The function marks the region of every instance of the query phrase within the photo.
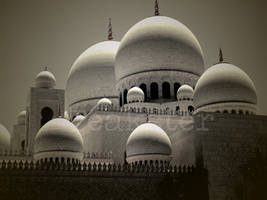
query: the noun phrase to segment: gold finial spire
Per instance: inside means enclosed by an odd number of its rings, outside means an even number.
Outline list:
[[[222,54],[222,49],[220,47],[219,54],[219,62],[224,62],[223,53]]]
[[[112,40],[113,39],[112,30],[111,18],[109,18],[108,32],[108,40]]]
[[[157,0],[155,0],[155,8],[154,15],[156,16],[160,15],[159,10],[159,5]]]

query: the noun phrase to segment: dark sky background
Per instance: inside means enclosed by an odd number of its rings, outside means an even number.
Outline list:
[[[28,90],[34,83],[35,76],[46,66],[53,72],[57,80],[57,88],[64,88],[69,70],[75,59],[88,47],[107,38],[108,17],[112,18],[114,40],[120,40],[129,28],[142,19],[153,15],[154,9],[154,0],[0,0],[0,100],[0,122],[12,131],[12,126],[16,121],[16,115],[25,108]],[[174,18],[185,24],[197,37],[202,47],[205,58],[206,69],[218,61],[218,48],[223,49],[225,59],[243,69],[252,79],[257,89],[258,95],[259,114],[267,114],[267,97],[266,93],[267,81],[267,19],[266,4],[264,0],[159,0],[160,14]]]

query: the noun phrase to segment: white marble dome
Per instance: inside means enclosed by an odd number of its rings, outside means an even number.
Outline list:
[[[127,158],[126,158],[128,163],[132,163],[142,161],[170,161],[172,152],[172,148],[170,140],[168,136],[165,132],[165,131],[155,124],[153,123],[148,122],[140,125],[136,128],[134,130],[130,135],[127,141],[126,148],[126,154]]]
[[[84,120],[85,117],[83,115],[79,115],[77,116],[76,116],[72,122],[76,127],[80,122]]]
[[[153,71],[174,71],[189,72],[199,76],[201,75],[204,69],[203,54],[199,43],[194,35],[185,25],[174,19],[164,16],[154,16],[142,20],[130,28],[126,34],[123,37],[116,56],[115,65],[115,70],[116,80],[118,81],[127,76],[144,72]]]
[[[1,124],[0,125],[0,151],[3,150],[9,150],[10,144],[10,140],[11,136],[9,132],[6,128],[6,127]]]
[[[81,135],[79,131],[76,126],[67,120],[63,118],[57,118],[52,120],[51,120],[41,127],[37,134],[35,138],[34,151],[34,156],[35,160],[47,159],[54,158],[60,158],[80,160],[83,158],[83,140]]]
[[[133,87],[128,91],[127,96],[127,103],[140,102],[144,102],[144,92],[138,87]]]
[[[178,102],[180,100],[193,100],[193,95],[194,91],[192,87],[186,84],[182,85],[177,91],[177,98]]]
[[[21,111],[17,116],[17,124],[22,125],[26,123],[26,111],[24,110],[25,111]]]
[[[256,109],[257,101],[256,89],[252,81],[248,75],[242,70],[236,66],[229,63],[223,62],[214,65],[205,71],[198,81],[194,93],[194,105],[196,109],[201,110],[207,108],[211,108],[211,106],[221,105],[222,109],[231,106],[234,110],[234,108],[241,109],[249,106],[252,110]],[[209,111],[209,109],[206,110]]]
[[[35,81],[35,87],[40,88],[54,88],[56,84],[56,79],[54,75],[50,72],[46,70],[42,71],[36,76]]]
[[[115,87],[114,62],[116,53],[119,46],[119,42],[115,41],[104,41],[96,44],[92,46],[83,52],[76,60],[73,64],[69,72],[66,87],[66,105],[71,118],[78,113],[83,112],[89,112],[99,99],[106,95],[109,98],[117,99],[118,98],[116,94]],[[80,110],[74,111],[72,112],[77,112],[72,114],[71,109],[76,107],[74,106],[79,107]]]
[[[102,105],[107,106],[111,106],[112,104],[111,100],[105,97],[101,99],[97,102],[97,106]]]

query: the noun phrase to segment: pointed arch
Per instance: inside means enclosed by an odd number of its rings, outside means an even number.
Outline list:
[[[169,99],[171,97],[170,92],[170,84],[167,82],[163,82],[162,85],[162,97],[166,99]]]
[[[148,101],[147,100],[147,88],[146,84],[143,83],[139,85],[139,88],[143,90],[142,91],[144,92],[144,102]]]
[[[156,99],[158,99],[159,95],[158,94],[158,84],[156,82],[152,82],[150,86],[150,94],[151,100]]]
[[[40,127],[41,127],[53,118],[53,114],[54,114],[52,109],[49,107],[44,107],[41,111],[41,116]]]

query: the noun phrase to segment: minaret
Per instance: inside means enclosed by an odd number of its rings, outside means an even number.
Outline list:
[[[155,16],[159,16],[160,15],[159,10],[159,5],[157,0],[155,0],[155,9],[154,14]]]
[[[220,63],[224,62],[222,50],[220,47],[219,54],[219,61]]]
[[[112,40],[113,39],[112,30],[111,18],[109,18],[108,32],[108,40]]]

